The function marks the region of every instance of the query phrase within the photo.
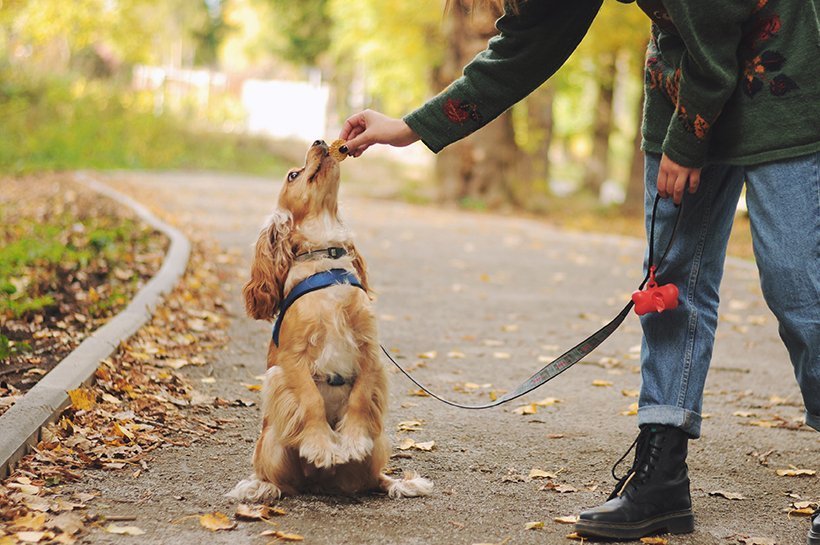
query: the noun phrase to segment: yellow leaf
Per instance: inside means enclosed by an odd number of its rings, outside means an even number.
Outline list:
[[[584,542],[587,539],[585,537],[581,536],[575,532],[572,533],[565,536],[568,539]]]
[[[550,406],[561,402],[561,400],[556,398],[550,397],[537,401],[535,403],[536,406],[543,407]]]
[[[516,408],[512,412],[519,415],[529,415],[536,414],[538,409],[535,403],[530,404],[526,405]]]
[[[116,434],[128,440],[129,441],[133,442],[135,438],[134,434],[125,427],[120,425],[117,421],[114,424],[114,430]]]
[[[530,522],[525,523],[525,529],[529,530],[536,529],[540,529],[544,528],[544,522],[542,521],[534,521]]]
[[[598,387],[609,387],[613,385],[613,383],[609,381],[596,379],[597,380],[593,380],[592,385]]]
[[[421,353],[416,356],[420,358],[421,359],[429,359],[431,360],[436,358],[437,356],[437,352],[435,351],[429,351],[427,352]]]
[[[779,476],[797,477],[800,476],[813,476],[816,474],[816,470],[804,469],[800,469],[793,466],[789,469],[780,469],[776,470],[776,474]]]
[[[95,405],[96,397],[94,392],[90,389],[86,387],[80,387],[80,388],[68,391],[72,407],[76,410],[89,410]]]
[[[199,518],[200,525],[212,531],[215,531],[233,529],[236,525],[236,523],[230,520],[225,514],[216,512],[201,515]]]
[[[530,479],[552,479],[557,477],[557,474],[552,472],[542,470],[537,468],[530,469],[529,475],[528,475]]]
[[[408,450],[412,448],[416,444],[414,440],[410,438],[406,438],[401,441],[397,447],[398,450]]]
[[[244,384],[245,387],[250,391],[255,391],[253,392],[259,391],[263,388],[261,384]]]
[[[664,538],[660,537],[644,537],[640,539],[640,542],[649,545],[668,545],[668,540]]]
[[[409,395],[413,396],[422,397],[429,397],[428,393],[421,389],[416,389],[418,390],[413,390],[409,392]]]
[[[494,358],[499,359],[510,359],[511,357],[512,356],[508,353],[504,352],[494,352],[493,354]]]
[[[114,534],[123,535],[137,536],[145,534],[145,531],[135,526],[119,526],[113,523],[103,528],[106,532]]]
[[[638,397],[639,395],[639,390],[623,389],[622,391],[621,389],[621,394],[626,397]]]
[[[626,416],[633,416],[638,414],[638,404],[639,403],[635,402],[631,404],[630,405],[627,410],[621,412],[620,414]]]
[[[40,530],[44,525],[46,521],[46,517],[45,513],[40,513],[36,514],[33,512],[29,512],[24,516],[14,519],[11,524],[14,527],[30,530]]]
[[[806,516],[806,517],[810,516],[814,513],[814,509],[810,507],[806,507],[798,509],[793,509],[788,512],[788,516]]]
[[[577,516],[565,516],[561,517],[557,517],[553,519],[556,522],[560,524],[574,524],[578,521]]]

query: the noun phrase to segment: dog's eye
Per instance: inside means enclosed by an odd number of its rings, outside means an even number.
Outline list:
[[[288,181],[292,181],[296,179],[298,177],[299,173],[299,171],[292,171],[288,173],[287,178]]]

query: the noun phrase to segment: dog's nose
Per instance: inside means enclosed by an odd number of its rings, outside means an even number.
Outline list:
[[[313,142],[312,146],[327,146],[326,142],[322,140],[317,140]]]

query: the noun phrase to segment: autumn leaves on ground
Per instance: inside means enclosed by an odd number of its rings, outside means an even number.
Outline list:
[[[356,500],[316,497],[290,498],[269,506],[232,504],[221,496],[250,470],[249,457],[258,429],[258,392],[269,330],[242,317],[237,290],[247,273],[247,252],[276,192],[270,181],[214,176],[136,174],[107,180],[183,228],[196,245],[187,274],[150,323],[98,368],[93,386],[70,392],[72,405],[44,433],[44,440],[0,487],[0,543],[104,543],[277,542],[302,539],[311,543],[572,543],[569,525],[580,508],[600,502],[609,491],[608,469],[633,437],[638,382],[636,325],[628,323],[594,355],[544,389],[505,409],[479,413],[447,410],[394,375],[388,428],[394,449],[388,471],[416,470],[436,481],[436,493],[429,498],[394,502],[381,497]],[[537,222],[364,200],[346,185],[344,203],[375,282],[382,340],[428,385],[468,403],[492,399],[595,327],[618,307],[640,272],[641,241],[555,231]],[[817,504],[816,438],[800,420],[800,404],[775,328],[760,299],[754,269],[730,264],[717,351],[707,392],[704,437],[693,443],[691,464],[699,527],[694,537],[662,536],[644,542],[677,545],[789,545],[793,536],[804,536],[807,516]],[[135,223],[128,232],[147,235],[111,237],[109,244],[90,244],[96,229],[87,218],[61,243],[68,256],[89,246],[99,252],[49,271],[58,279],[38,278],[38,293],[16,278],[8,302],[51,295],[55,301],[16,317],[5,308],[3,332],[35,322],[41,337],[74,344],[87,332],[73,322],[91,292],[110,294],[119,281],[136,289],[156,268],[164,241]],[[85,190],[65,177],[28,179],[12,210],[19,222],[49,223],[26,195],[60,203],[80,216],[91,210]],[[8,407],[50,358],[30,350],[16,337],[7,344],[24,369],[13,382],[2,376],[2,403]],[[124,222],[125,212],[94,196],[109,228]],[[84,283],[80,263],[94,264],[96,284]],[[607,264],[607,282],[601,283],[600,265]],[[748,523],[740,524],[741,513],[753,513]]]

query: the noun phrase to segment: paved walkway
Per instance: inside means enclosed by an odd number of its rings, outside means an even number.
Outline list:
[[[466,403],[488,400],[489,390],[511,388],[542,365],[538,358],[552,358],[615,315],[641,278],[642,241],[617,237],[562,232],[533,221],[426,208],[356,197],[343,185],[343,211],[369,264],[383,343],[405,357],[403,362],[432,387]],[[636,351],[641,336],[634,315],[591,358],[528,397],[503,409],[473,412],[449,408],[429,398],[410,396],[413,386],[393,373],[388,429],[395,445],[404,438],[436,442],[433,452],[409,451],[390,461],[394,468],[416,470],[436,481],[433,497],[417,499],[299,497],[279,502],[289,515],[277,519],[278,529],[303,535],[311,544],[381,544],[566,543],[572,528],[552,521],[603,501],[613,486],[609,468],[636,436],[636,417],[623,414],[636,399],[625,395],[640,388]],[[731,261],[724,281],[722,321],[706,398],[703,437],[692,444],[689,458],[698,530],[692,535],[670,537],[670,544],[726,545],[746,536],[774,539],[779,545],[803,544],[809,521],[786,516],[792,493],[807,499],[820,499],[819,479],[778,477],[774,470],[791,465],[818,470],[820,441],[815,433],[748,425],[778,415],[791,420],[801,414],[799,394],[773,319],[761,299],[753,266]],[[208,533],[192,519],[172,523],[185,516],[216,510],[233,514],[234,505],[221,496],[250,471],[250,455],[258,430],[258,407],[221,410],[237,424],[187,448],[164,448],[138,479],[116,472],[90,472],[83,487],[102,491],[95,508],[104,515],[134,514],[147,534],[136,539],[95,532],[89,543],[268,543],[259,533],[271,527],[263,523],[242,523],[232,532]],[[224,398],[256,396],[243,387],[263,371],[270,326],[243,317],[239,290],[247,272],[251,246],[266,214],[275,206],[278,184],[266,180],[215,175],[125,174],[111,177],[116,188],[158,204],[182,223],[218,240],[225,250],[242,256],[230,278],[228,298],[236,316],[230,328],[231,344],[212,357],[213,365],[188,371],[193,380],[210,373],[217,383],[201,385],[204,392]],[[515,414],[514,408],[549,397],[561,400],[530,415]],[[423,422],[419,432],[397,432],[397,423],[411,419]],[[533,468],[558,473],[553,480],[527,479]],[[720,490],[744,495],[744,500],[730,500],[708,493]],[[530,521],[546,521],[543,529],[525,530]],[[767,467],[755,454],[769,452]],[[593,381],[607,381],[611,386],[593,386]]]

